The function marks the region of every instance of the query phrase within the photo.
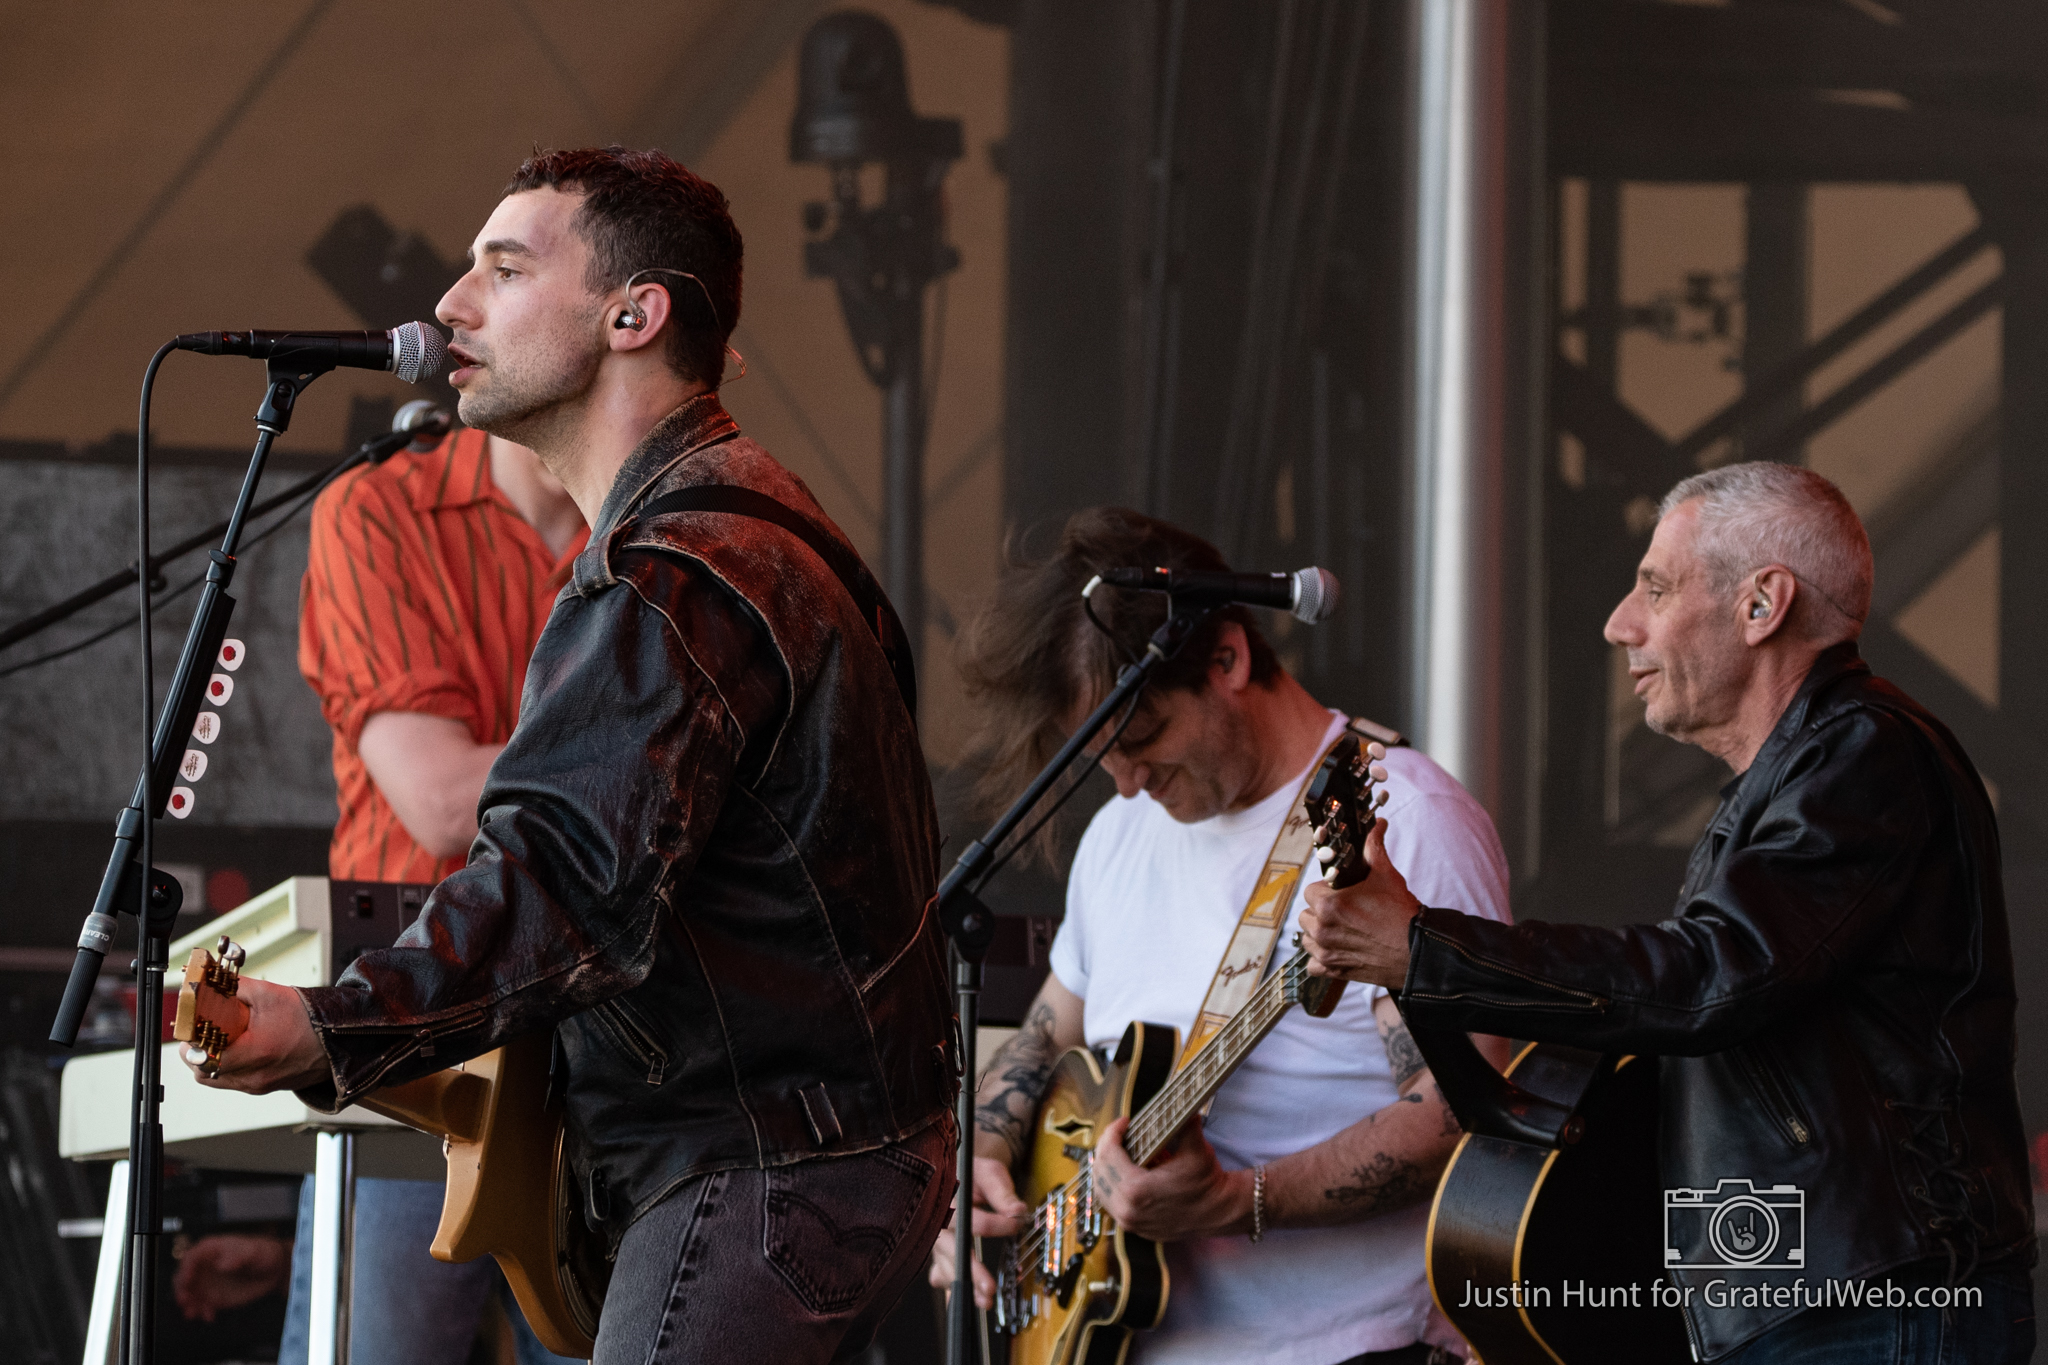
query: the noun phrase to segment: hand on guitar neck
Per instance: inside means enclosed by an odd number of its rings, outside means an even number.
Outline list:
[[[223,937],[219,962],[201,949],[195,949],[185,969],[174,1036],[186,1045],[179,1054],[202,1086],[261,1094],[283,1089],[301,1089],[332,1077],[331,1067],[296,989],[240,975],[240,949],[232,949]]]
[[[1341,889],[1327,882],[1309,885],[1306,894],[1307,905],[1300,917],[1304,949],[1309,953],[1311,974],[1369,983],[1397,992],[1404,985],[1409,963],[1408,938],[1411,921],[1422,908],[1384,848],[1385,819],[1377,819],[1363,846],[1369,875]]]

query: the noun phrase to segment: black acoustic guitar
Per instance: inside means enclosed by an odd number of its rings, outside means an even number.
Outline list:
[[[1437,1304],[1486,1365],[1680,1365],[1693,1359],[1682,1314],[1658,1302],[1652,1286],[1664,1284],[1664,1200],[1658,1162],[1658,1086],[1655,1058],[1601,1055],[1560,1045],[1538,1044],[1525,1048],[1503,1078],[1462,1032],[1411,1026],[1409,1030],[1466,1135],[1455,1149],[1431,1207],[1426,1246],[1430,1285]]]

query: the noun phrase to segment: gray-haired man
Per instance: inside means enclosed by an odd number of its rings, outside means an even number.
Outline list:
[[[1666,1186],[1712,1190],[1731,1177],[1804,1191],[1805,1266],[1767,1294],[1741,1293],[1758,1275],[1674,1268],[1700,1359],[1755,1364],[1828,1360],[2023,1362],[2031,1356],[2033,1231],[2024,1142],[2014,1083],[2014,991],[1995,820],[1980,779],[1951,733],[1906,695],[1870,674],[1855,647],[1871,598],[1871,555],[1863,528],[1836,486],[1804,468],[1745,463],[1687,479],[1670,492],[1634,588],[1610,617],[1605,638],[1624,647],[1652,729],[1715,753],[1737,773],[1694,853],[1676,906],[1665,921],[1612,930],[1565,924],[1502,924],[1418,903],[1373,838],[1374,875],[1346,892],[1314,887],[1302,922],[1323,971],[1396,988],[1410,1021],[1662,1058],[1661,1166]],[[1890,1282],[1903,1300],[1877,1310],[1827,1306],[1828,1281]]]

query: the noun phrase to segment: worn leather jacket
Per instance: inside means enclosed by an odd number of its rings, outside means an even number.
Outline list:
[[[2015,1082],[2015,993],[1995,819],[1978,775],[1949,731],[1898,689],[1873,677],[1848,643],[1822,654],[1747,771],[1725,788],[1720,807],[1695,849],[1673,916],[1660,923],[1613,929],[1535,922],[1507,926],[1441,909],[1424,910],[1410,926],[1411,967],[1400,1000],[1412,1022],[1661,1058],[1661,1164],[1666,1187],[1714,1192],[1725,1178],[1803,1190],[1805,1259],[1803,1282],[1868,1278],[1913,1261],[1944,1257],[1958,1279],[1980,1262],[2033,1251],[2032,1201]],[[1746,1274],[1677,1268],[1671,1278],[1698,1291],[1687,1315],[1698,1357],[1714,1361],[1798,1311],[1799,1307],[1704,1307],[1707,1282],[1742,1285]]]
[[[594,1225],[615,1244],[631,1221],[691,1176],[723,1168],[771,1166],[893,1143],[944,1117],[952,1091],[951,1014],[934,900],[938,842],[934,805],[914,725],[875,637],[839,580],[787,529],[731,513],[683,512],[636,520],[634,508],[683,485],[725,482],[767,493],[843,540],[801,482],[740,434],[713,394],[671,413],[626,461],[535,649],[514,735],[488,776],[468,865],[441,883],[393,948],[363,954],[332,987],[304,992],[335,1079],[305,1096],[326,1109],[483,1052],[533,1029],[555,1029],[557,1084],[566,1096],[568,1152]]]

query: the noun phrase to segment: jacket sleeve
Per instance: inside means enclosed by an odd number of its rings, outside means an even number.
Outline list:
[[[718,819],[746,742],[742,722],[699,659],[706,641],[686,639],[675,613],[692,598],[723,620],[705,663],[717,674],[756,675],[765,633],[738,619],[745,611],[719,589],[694,591],[686,570],[667,560],[652,572],[585,598],[567,593],[551,618],[529,668],[520,724],[487,778],[480,804],[480,828],[466,866],[443,881],[393,948],[365,953],[330,987],[304,991],[310,1016],[332,1064],[333,1082],[300,1093],[315,1108],[338,1109],[366,1090],[407,1080],[493,1049],[522,1033],[552,1024],[639,984],[651,968],[669,888],[683,884]],[[668,591],[643,593],[650,579]]]
[[[1882,711],[1851,711],[1796,739],[1763,808],[1746,831],[1708,831],[1708,840],[1742,839],[1742,847],[1715,860],[1711,876],[1662,923],[1610,928],[1532,921],[1510,926],[1443,909],[1426,909],[1410,925],[1411,963],[1400,1001],[1412,1022],[1611,1051],[1697,1056],[1733,1047],[1826,983],[1892,925],[1907,893],[1908,870],[1931,835],[1937,779],[1906,723]]]

